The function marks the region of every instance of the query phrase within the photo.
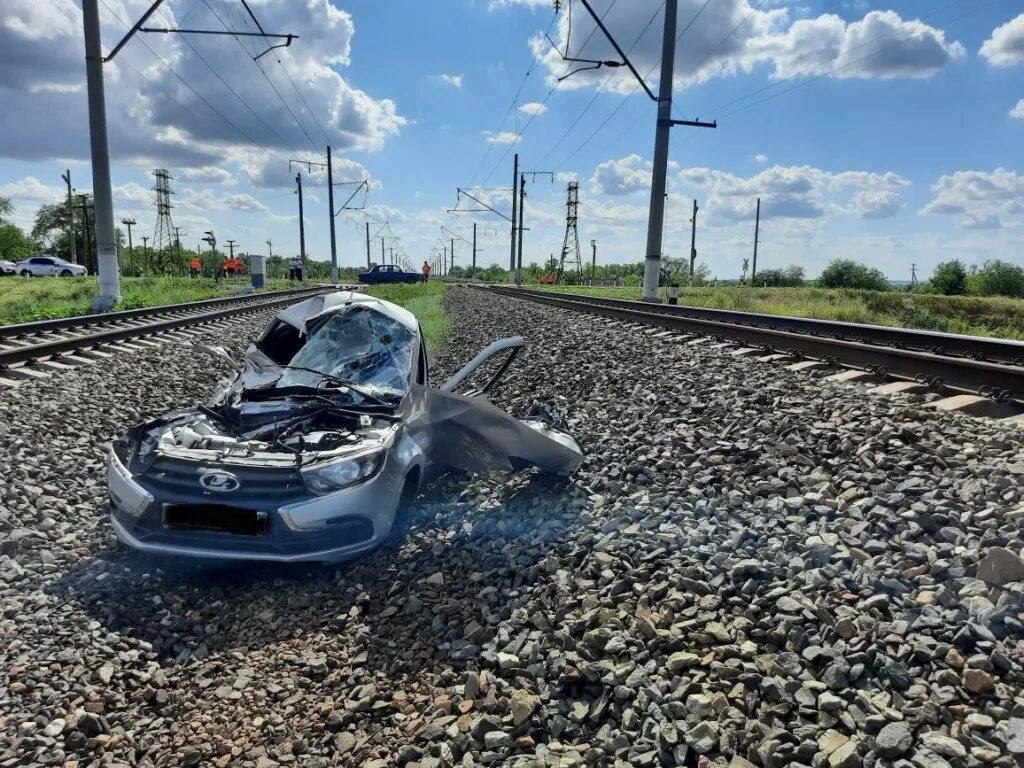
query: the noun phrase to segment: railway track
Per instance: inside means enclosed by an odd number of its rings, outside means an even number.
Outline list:
[[[890,392],[937,392],[949,396],[934,405],[946,410],[963,410],[980,415],[1019,419],[1024,410],[1024,342],[813,319],[691,307],[497,286],[490,286],[491,291],[565,309],[593,314],[619,321],[639,323],[717,340],[738,347],[733,354],[756,354],[776,362],[787,362],[796,368],[835,366],[847,369],[833,378],[874,381]]]
[[[193,326],[207,326],[236,317],[279,307],[319,294],[345,288],[333,286],[314,286],[300,289],[251,294],[103,314],[40,321],[0,327],[0,383],[12,385],[39,372],[35,369],[62,369],[72,363],[94,360],[114,349],[132,349],[132,342],[149,344],[163,337],[173,338]]]

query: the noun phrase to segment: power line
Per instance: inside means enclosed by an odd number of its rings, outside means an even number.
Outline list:
[[[304,106],[307,112],[313,119],[320,130],[324,138],[326,143],[330,144],[330,137],[319,120],[315,111],[311,109],[302,92],[298,87],[284,63],[279,56],[275,54],[275,59],[281,67],[297,95]],[[242,4],[262,34],[264,31],[248,4],[245,0],[241,0]]]
[[[140,37],[139,42],[172,74],[198,99],[227,124],[247,140],[268,155],[281,161],[286,162],[280,155],[268,149],[227,117],[203,96],[183,77],[172,67]],[[106,0],[99,0],[110,14],[129,30],[133,26],[121,17],[107,4]],[[173,100],[200,120],[204,119],[171,95]],[[145,81],[150,82],[140,71],[130,64],[125,64],[136,73]]]
[[[529,119],[523,127],[521,132],[517,135],[515,140],[509,144],[502,156],[481,183],[485,185],[491,177],[501,165],[511,150],[519,141],[532,122],[542,110],[537,110]],[[586,46],[596,33],[599,28],[595,25],[588,36],[583,41],[576,53],[577,57],[581,54]],[[557,88],[561,85],[562,79],[558,79],[548,92],[542,101],[541,106],[545,106]],[[602,21],[609,14],[616,4],[617,0],[612,1],[601,17]],[[573,64],[570,64],[563,75],[567,75]]]
[[[254,62],[274,92],[277,97],[305,136],[309,141],[314,151],[317,155],[321,155],[321,150],[313,140],[302,122],[300,121],[291,107],[284,99],[279,90],[267,73],[260,62],[254,59]],[[230,27],[211,5],[208,0],[203,0],[204,5],[208,8],[226,30],[230,32]],[[237,43],[246,51],[247,55],[252,56],[251,52],[244,46],[238,36],[233,36]],[[244,21],[243,17],[243,26],[245,26]]]
[[[761,87],[747,94],[720,105],[708,112],[716,115],[719,110],[747,100],[759,94],[809,74],[823,66],[836,61],[850,52],[887,38],[911,25],[919,22],[923,19],[932,17],[964,1],[962,0],[952,0],[943,6],[917,19],[910,19],[882,34],[847,49],[832,57],[779,80]],[[791,87],[730,111],[726,115],[731,115],[814,82],[834,73],[877,55],[883,48],[879,48],[857,58],[837,65]],[[978,6],[974,6],[966,13],[949,20],[955,21],[976,11]]]
[[[630,98],[638,91],[640,87],[638,83],[634,83],[632,90],[624,96],[620,102],[615,108],[592,132],[580,145],[557,166],[560,170],[587,145],[621,109]],[[704,4],[700,7],[696,13],[676,37],[677,45],[683,37],[713,0],[705,0]],[[648,78],[661,63],[661,58],[659,57],[658,61],[644,74],[644,81]],[[630,48],[629,51],[638,43],[640,38],[638,37]],[[737,24],[727,37],[733,33],[740,26]],[[663,1],[655,15],[655,17],[664,5]],[[606,85],[610,77],[602,84],[601,89]],[[649,108],[641,117],[649,114],[650,110]],[[768,0],[761,0],[762,6]],[[747,19],[753,13],[753,9],[747,16]],[[648,27],[653,22],[653,18],[648,23]],[[718,45],[722,45],[723,40]]]
[[[191,44],[185,35],[180,38],[207,68],[252,115],[288,147],[290,151],[297,154],[296,150],[292,147],[291,143],[280,134],[259,115],[235,90],[216,70],[198,50]],[[173,18],[169,17],[161,7],[162,13],[169,23],[173,23]]]
[[[551,146],[539,163],[544,164],[554,151],[559,147],[575,128],[610,82],[616,73],[613,69],[595,91],[590,100],[568,128],[562,135],[555,144]],[[648,30],[664,6],[664,0],[660,4],[627,51],[627,54],[631,52]],[[637,87],[634,83],[634,92]]]
[[[499,133],[503,130],[504,126],[513,110],[517,108],[518,99],[528,79],[539,59],[541,49],[537,49],[530,64],[499,126],[497,133]],[[470,181],[471,186],[493,148],[493,143],[489,143],[486,151],[475,169]],[[546,39],[557,16],[553,15],[551,20],[544,34],[545,39]]]

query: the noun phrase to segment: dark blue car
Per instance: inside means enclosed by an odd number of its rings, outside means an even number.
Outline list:
[[[370,284],[399,283],[412,283],[424,281],[423,275],[417,272],[406,272],[396,265],[376,265],[370,271],[358,273],[358,278],[361,283]]]

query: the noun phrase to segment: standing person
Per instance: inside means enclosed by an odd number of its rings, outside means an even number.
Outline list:
[[[291,266],[294,271],[295,279],[301,283],[303,280],[303,263],[301,257],[294,257],[291,261]]]
[[[190,269],[192,278],[198,278],[200,274],[201,268],[201,263],[199,257],[194,255],[191,260],[191,264]]]
[[[422,268],[423,280],[424,282],[428,281],[431,272],[431,268],[428,262],[424,261]]]

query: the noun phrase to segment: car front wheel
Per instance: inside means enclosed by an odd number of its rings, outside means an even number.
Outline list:
[[[69,269],[65,269],[60,272],[60,276],[72,276],[73,274],[71,270]]]

